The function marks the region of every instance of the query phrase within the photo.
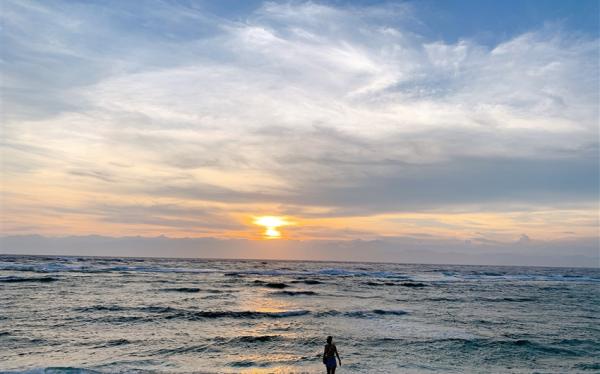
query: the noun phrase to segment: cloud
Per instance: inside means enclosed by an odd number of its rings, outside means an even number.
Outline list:
[[[111,176],[104,172],[96,170],[69,170],[68,173],[75,176],[86,177],[92,178],[100,181],[107,182],[112,182],[114,181]]]
[[[12,176],[9,187],[52,185],[67,189],[65,181],[72,181],[81,213],[92,205],[110,220],[188,228],[196,221],[139,212],[127,214],[127,207],[108,212],[91,203],[101,195],[117,201],[136,199],[148,207],[178,200],[177,204],[230,204],[230,211],[241,211],[240,205],[259,203],[293,215],[312,217],[346,217],[414,212],[479,212],[557,210],[575,207],[585,213],[597,208],[598,179],[598,36],[577,33],[550,23],[489,46],[465,37],[452,43],[421,34],[427,19],[419,19],[414,4],[342,5],[308,2],[265,2],[247,13],[233,17],[208,13],[206,4],[177,2],[127,3],[4,2],[2,68],[6,78],[3,90],[3,174]],[[207,223],[233,228],[224,209],[210,213]],[[18,211],[19,201],[7,199],[7,204]],[[322,226],[312,231],[324,236]],[[35,150],[43,145],[44,155]]]
[[[598,178],[597,159],[591,153],[587,159],[567,159],[545,160],[506,158],[497,158],[457,159],[450,162],[416,165],[399,165],[385,166],[385,173],[367,173],[343,184],[327,184],[315,186],[305,186],[298,195],[294,196],[291,202],[310,205],[326,205],[344,210],[348,209],[351,214],[359,214],[386,212],[442,210],[457,207],[477,206],[486,210],[497,210],[501,204],[508,208],[510,204],[523,206],[548,205],[557,207],[572,204],[584,206],[596,198],[598,190]]]
[[[188,230],[191,233],[203,233],[225,232],[233,230],[238,230],[244,228],[241,224],[232,219],[227,217],[227,213],[213,207],[199,207],[183,206],[175,204],[153,204],[149,205],[141,204],[109,204],[105,203],[87,207],[85,211],[93,215],[98,217],[103,221],[114,223],[155,226],[157,228],[174,227],[180,229]]]

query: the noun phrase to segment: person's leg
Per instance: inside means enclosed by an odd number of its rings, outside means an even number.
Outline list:
[[[326,367],[327,371],[327,374],[332,374],[331,369],[328,367]]]
[[[331,374],[335,374],[336,368],[337,367],[333,367],[331,370]]]

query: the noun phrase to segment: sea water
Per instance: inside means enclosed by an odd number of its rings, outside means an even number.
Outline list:
[[[339,373],[555,373],[600,372],[600,269],[394,264],[172,259],[146,259],[10,256],[0,256],[0,372],[117,372],[310,373],[324,372],[321,357],[326,337],[331,334],[343,360]]]

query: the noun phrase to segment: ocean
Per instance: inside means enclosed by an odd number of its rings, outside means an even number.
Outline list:
[[[600,269],[323,262],[22,256],[0,255],[0,372],[76,373],[103,372],[232,373],[325,373],[321,358],[326,337],[332,335],[343,363],[338,373],[600,373]]]

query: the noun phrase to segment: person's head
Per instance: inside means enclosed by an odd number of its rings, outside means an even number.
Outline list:
[[[332,336],[328,336],[327,339],[327,343],[330,344],[332,343]]]

